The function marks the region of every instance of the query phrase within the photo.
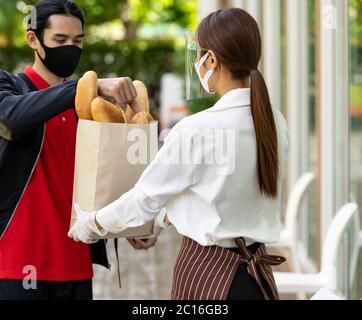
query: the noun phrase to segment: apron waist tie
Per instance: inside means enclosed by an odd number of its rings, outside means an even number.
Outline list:
[[[248,272],[256,281],[262,292],[265,299],[268,300],[279,300],[278,292],[272,271],[271,266],[276,266],[282,264],[287,260],[283,256],[268,255],[266,249],[265,244],[261,244],[256,253],[252,254],[247,247],[244,238],[236,238],[235,241],[239,248],[241,253],[241,263],[247,264],[247,268]],[[268,285],[270,290],[266,290],[262,282],[262,278],[266,281]]]

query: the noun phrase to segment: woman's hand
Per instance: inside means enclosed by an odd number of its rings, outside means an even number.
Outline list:
[[[154,221],[153,231],[152,235],[146,238],[129,238],[127,239],[130,244],[137,250],[146,250],[152,247],[156,244],[158,237],[162,229],[168,228],[171,224],[169,220],[168,219],[166,211],[164,211],[159,214]]]
[[[158,237],[161,231],[161,227],[158,224],[158,222],[157,217],[154,221],[153,230],[153,234],[149,236],[143,238],[141,237],[133,238],[129,238],[127,239],[130,244],[137,250],[146,250],[152,247],[156,244]]]
[[[77,242],[81,241],[82,242],[88,244],[96,243],[100,238],[100,237],[104,237],[107,233],[106,231],[101,229],[99,225],[97,225],[95,217],[96,217],[96,212],[88,212],[84,211],[80,208],[79,204],[75,204],[74,207],[76,215],[76,221],[68,233],[69,237],[74,239]]]
[[[131,78],[127,77],[120,78],[98,79],[98,92],[100,96],[108,97],[112,97],[116,100],[117,104],[123,108],[128,104],[133,108],[136,113],[140,111],[135,101],[137,96],[137,92],[135,87]]]
[[[173,225],[172,224],[169,220],[167,214],[166,214],[164,219],[164,223],[169,226]]]
[[[155,245],[157,241],[157,237],[151,237],[147,239],[135,238],[129,238],[127,239],[128,241],[132,246],[134,248],[137,250],[146,250],[154,246],[156,246]]]

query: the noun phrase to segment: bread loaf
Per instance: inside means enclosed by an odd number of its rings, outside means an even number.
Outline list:
[[[99,122],[122,123],[127,123],[127,120],[123,110],[110,102],[100,97],[96,97],[92,102],[91,107],[91,112],[93,120]]]
[[[136,113],[129,105],[127,105],[126,112],[125,111],[126,117],[128,122],[132,122],[133,117],[137,114]]]
[[[149,112],[149,103],[148,92],[146,87],[141,81],[137,80],[136,79],[133,83],[135,87],[137,92],[137,95],[136,102],[140,112],[141,111]],[[128,121],[128,122],[132,122],[132,120],[136,114],[137,112],[132,109],[128,104],[127,106],[126,113],[126,117]]]
[[[120,108],[108,101],[98,96],[98,79],[97,74],[93,71],[87,71],[84,75],[78,82],[75,103],[75,109],[80,119],[88,120],[92,120],[100,122],[126,123],[128,122],[138,124],[147,124],[154,119],[152,117],[149,113],[149,101],[147,88],[142,82],[137,80],[133,81],[135,87],[137,92],[137,96],[136,101],[138,108],[141,112],[136,113],[128,104],[126,113]]]
[[[149,103],[148,92],[146,87],[143,82],[142,82],[138,80],[134,80],[133,83],[135,87],[137,92],[137,96],[136,100],[139,110],[140,111],[144,111],[149,112]]]
[[[149,112],[143,111],[138,113],[137,113],[132,119],[131,123],[136,124],[148,124],[152,121],[154,120],[152,116]]]
[[[91,106],[92,102],[98,95],[98,79],[97,74],[93,71],[89,71],[84,74],[84,76],[78,81],[75,102],[75,107],[77,115],[81,119],[88,120],[92,120],[91,110]]]

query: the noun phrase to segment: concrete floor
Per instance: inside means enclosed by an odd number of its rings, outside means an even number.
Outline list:
[[[178,235],[174,228],[162,232],[155,246],[147,251],[140,251],[136,250],[124,239],[119,239],[119,253],[122,287],[120,290],[118,283],[117,266],[113,240],[109,241],[107,245],[111,263],[111,271],[98,266],[94,267],[95,276],[94,279],[94,299],[98,300],[109,299],[122,299],[126,300],[130,299],[151,300],[166,300],[170,299],[170,293],[172,282],[173,267],[181,244],[182,237]]]

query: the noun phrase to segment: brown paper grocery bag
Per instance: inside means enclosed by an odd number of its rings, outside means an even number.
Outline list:
[[[158,125],[156,121],[146,125],[110,123],[103,123],[85,120],[79,120],[77,132],[73,203],[79,203],[84,211],[92,211],[99,210],[117,199],[123,194],[132,189],[146,167],[154,158],[158,149]],[[153,221],[143,226],[128,229],[119,234],[108,234],[106,238],[140,237],[152,234]],[[75,213],[73,208],[71,226],[75,221]]]

